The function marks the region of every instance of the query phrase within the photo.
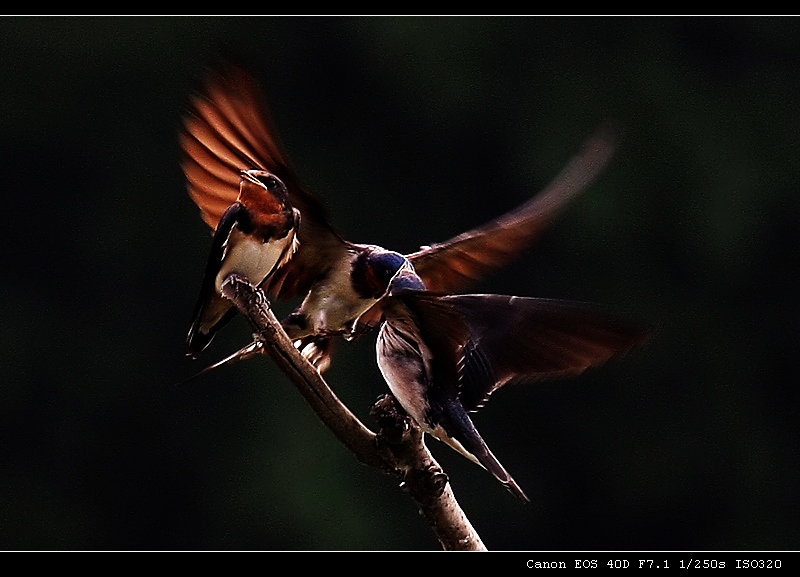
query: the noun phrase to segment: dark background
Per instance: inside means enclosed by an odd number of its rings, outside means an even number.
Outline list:
[[[601,121],[615,117],[627,131],[612,165],[527,254],[471,290],[602,302],[655,329],[649,346],[578,379],[503,389],[474,419],[491,448],[533,500],[524,507],[482,470],[432,439],[429,446],[446,470],[465,511],[490,550],[725,550],[799,548],[797,382],[800,133],[800,20],[787,18],[0,18],[0,184],[2,191],[0,325],[0,547],[4,549],[313,549],[438,549],[438,541],[394,479],[359,464],[316,419],[292,385],[265,357],[228,367],[179,388],[174,384],[247,342],[250,327],[239,317],[216,339],[201,362],[187,360],[184,340],[211,240],[185,190],[176,137],[185,98],[219,52],[239,56],[263,79],[282,136],[301,177],[329,209],[332,221],[346,238],[410,252],[422,244],[444,240],[524,202],[549,181]],[[338,394],[370,427],[369,407],[386,389],[375,364],[373,334],[339,348],[327,378]]]

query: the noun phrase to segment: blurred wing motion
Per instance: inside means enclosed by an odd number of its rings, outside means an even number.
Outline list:
[[[458,366],[458,397],[468,411],[474,411],[484,404],[492,392],[508,382],[531,381],[576,376],[591,368],[599,367],[613,357],[622,355],[646,341],[648,332],[637,325],[606,311],[598,305],[561,300],[497,295],[457,295],[437,296],[421,292],[401,295],[407,306],[416,312],[415,316],[422,332],[431,341],[437,343],[437,351],[454,359]]]
[[[644,331],[591,305],[564,301],[496,295],[466,295],[440,296],[425,291],[409,290],[388,297],[385,306],[385,321],[381,328],[377,346],[379,366],[394,396],[420,427],[489,471],[511,492],[524,501],[529,499],[485,444],[468,415],[482,406],[496,389],[509,382],[538,380],[579,374],[629,350],[644,341]]]
[[[580,151],[546,188],[526,203],[494,220],[442,243],[433,244],[407,256],[429,290],[435,292],[457,292],[494,270],[505,265],[533,243],[536,239],[562,210],[592,183],[608,163],[616,147],[617,132],[611,123],[602,125],[595,134],[585,141]]]
[[[531,245],[546,228],[573,200],[589,187],[609,162],[616,148],[618,132],[613,123],[607,122],[584,142],[580,150],[545,189],[519,207],[483,225],[440,243],[425,247],[407,256],[429,292],[450,293],[462,291],[481,278],[510,262]],[[382,308],[379,304],[362,317],[360,331],[364,331],[380,322]]]
[[[361,288],[371,283],[370,279],[358,278],[359,266],[366,252],[386,249],[372,245],[356,245],[341,238],[330,225],[319,201],[302,187],[283,150],[268,111],[266,100],[257,81],[241,67],[228,63],[210,71],[199,93],[192,97],[181,130],[182,167],[186,177],[190,196],[200,208],[203,220],[215,230],[224,213],[237,199],[241,170],[260,169],[271,173],[285,184],[290,205],[300,213],[296,250],[290,260],[270,274],[261,285],[270,298],[287,299],[297,295],[306,297],[299,308],[284,321],[284,328],[319,369],[329,366],[332,348],[329,339],[336,334],[359,334],[378,324],[381,318],[381,299],[373,293],[365,296]],[[460,291],[476,280],[507,263],[530,245],[560,211],[590,185],[607,163],[615,149],[616,131],[607,124],[586,141],[578,154],[545,190],[518,208],[483,225],[444,242],[425,247],[407,257],[429,290],[439,292]]]
[[[261,169],[272,173],[286,185],[291,205],[300,212],[302,218],[297,236],[299,246],[291,261],[268,279],[261,287],[272,297],[283,299],[307,293],[315,279],[337,259],[344,258],[348,246],[329,225],[322,206],[315,197],[304,189],[290,166],[270,117],[264,96],[256,80],[241,67],[228,65],[210,71],[200,92],[191,98],[180,135],[180,144],[183,154],[182,167],[187,180],[189,194],[200,209],[203,220],[214,230],[226,209],[238,198],[240,173],[244,169]]]

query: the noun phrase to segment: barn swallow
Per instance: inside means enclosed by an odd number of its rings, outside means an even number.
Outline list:
[[[200,91],[191,98],[180,134],[180,143],[183,155],[182,166],[187,182],[189,194],[200,209],[203,220],[213,228],[238,195],[239,171],[243,169],[264,169],[285,183],[290,203],[302,216],[297,233],[298,247],[290,260],[262,281],[261,287],[270,298],[283,300],[298,296],[304,298],[298,308],[283,320],[283,328],[307,357],[322,371],[330,361],[332,335],[352,337],[380,323],[380,293],[370,287],[375,280],[363,275],[374,271],[366,264],[372,257],[393,252],[371,244],[356,244],[343,239],[330,224],[318,199],[304,188],[290,165],[270,116],[262,90],[253,76],[237,65],[227,63],[210,71]],[[612,126],[604,125],[584,143],[580,151],[544,190],[521,206],[483,225],[443,242],[422,247],[405,257],[413,266],[429,291],[456,292],[513,259],[535,240],[561,210],[591,184],[608,162],[615,147],[616,133]]]
[[[566,301],[498,295],[441,295],[425,290],[425,282],[404,262],[395,272],[382,305],[384,317],[376,344],[378,365],[394,397],[419,427],[486,469],[514,495],[528,503],[528,497],[490,450],[468,415],[482,406],[493,392],[505,384],[577,375],[631,349],[643,341],[645,334],[642,330],[589,304]]]
[[[261,170],[243,170],[240,174],[239,193],[236,200],[225,211],[217,224],[200,291],[187,339],[188,345],[188,354],[195,358],[203,351],[218,330],[232,317],[236,310],[230,301],[221,295],[221,284],[231,272],[247,276],[257,286],[289,261],[297,246],[296,233],[300,219],[299,212],[290,205],[288,192],[283,182],[271,173]]]

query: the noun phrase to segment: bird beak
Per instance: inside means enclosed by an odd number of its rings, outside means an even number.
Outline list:
[[[240,172],[240,176],[255,184],[260,184],[260,181],[253,175],[251,170],[241,170]]]

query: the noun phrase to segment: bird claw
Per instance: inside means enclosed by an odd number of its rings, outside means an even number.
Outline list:
[[[373,406],[370,411],[370,415],[376,420],[380,427],[380,436],[386,441],[391,444],[400,444],[412,429],[412,420],[406,413],[396,400],[392,394],[385,394],[380,397]]]
[[[422,469],[410,469],[407,473],[403,481],[400,486],[404,491],[412,492],[418,496],[425,496],[425,500],[429,502],[434,502],[443,494],[449,482],[449,477],[437,464],[433,463]]]

